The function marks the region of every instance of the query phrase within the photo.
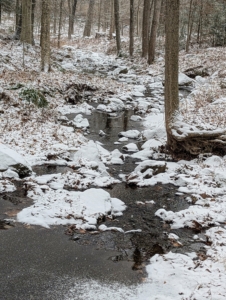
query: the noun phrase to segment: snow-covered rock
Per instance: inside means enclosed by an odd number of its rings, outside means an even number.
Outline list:
[[[182,73],[179,73],[178,78],[178,82],[179,86],[188,86],[193,85],[191,84],[195,81],[186,75]]]
[[[119,133],[119,137],[123,137],[121,136],[133,139],[138,139],[141,135],[141,133],[137,130],[127,130],[129,131],[121,132]]]
[[[139,91],[136,91],[136,90],[132,92],[132,96],[137,97],[142,97],[145,95]]]
[[[130,118],[130,120],[137,122],[137,121],[141,121],[142,119],[143,118],[137,115],[132,115]]]
[[[74,119],[73,121],[74,125],[78,128],[85,128],[89,127],[89,124],[88,119],[84,118],[83,118],[82,114],[78,114]]]
[[[125,151],[130,152],[137,152],[138,150],[138,148],[136,144],[134,143],[130,143],[128,144],[122,147],[124,148],[121,148]]]
[[[47,228],[51,225],[68,224],[75,224],[76,228],[89,229],[91,225],[93,230],[96,227],[98,217],[111,214],[120,215],[126,208],[125,204],[120,199],[111,198],[109,193],[101,189],[89,189],[83,192],[60,190],[61,189],[55,190],[50,189],[43,192],[37,185],[35,192],[29,190],[28,195],[36,202],[31,206],[24,209],[17,215],[17,221],[29,224],[40,225]]]
[[[0,171],[5,171],[9,168],[16,172],[22,178],[30,175],[32,171],[31,167],[30,166],[22,156],[18,153],[5,145],[1,144],[0,145]]]

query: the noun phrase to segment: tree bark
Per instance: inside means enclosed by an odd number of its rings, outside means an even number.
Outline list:
[[[58,33],[58,38],[57,45],[59,49],[60,47],[61,34],[62,22],[62,18],[63,4],[63,0],[60,0],[60,7],[59,18]]]
[[[30,44],[32,44],[33,41],[32,36],[33,38],[32,31],[32,1],[30,0],[22,0],[22,26],[21,35],[20,37],[21,41]]]
[[[36,0],[32,0],[32,8],[31,15],[31,19],[32,25],[31,23],[32,29],[32,45],[33,45],[35,44],[34,39],[34,27],[35,13]]]
[[[130,0],[130,44],[129,46],[130,56],[133,56],[134,50],[134,0]]]
[[[17,0],[16,3],[16,26],[14,38],[17,40],[21,39],[20,38],[22,26],[22,6],[19,0]]]
[[[109,37],[111,39],[113,38],[114,28],[115,28],[114,23],[115,23],[114,16],[114,0],[110,0],[111,6],[111,20],[110,24]]]
[[[154,0],[154,8],[152,24],[150,37],[149,41],[148,58],[148,63],[151,64],[154,62],[155,56],[156,41],[158,25],[159,25],[160,14],[161,10],[162,0]]]
[[[166,0],[166,30],[165,53],[165,120],[167,135],[167,145],[170,150],[172,150],[174,142],[173,136],[171,130],[173,118],[175,114],[179,107],[178,86],[178,65],[179,43],[179,12],[180,0]]]
[[[121,54],[121,46],[120,29],[120,25],[119,8],[119,0],[114,0],[114,8],[115,22],[116,38],[117,52],[117,56],[120,56]]]
[[[91,31],[93,19],[94,10],[95,0],[90,0],[89,2],[89,6],[87,15],[86,22],[84,30],[83,37],[89,36],[88,37],[91,35]]]
[[[48,72],[50,71],[50,0],[42,0],[42,5],[41,24],[41,38],[40,42],[41,46],[41,71]]]
[[[77,4],[77,0],[68,0],[69,4],[68,3],[69,9],[69,22],[68,35],[68,39],[71,39],[71,36],[74,32],[74,25],[75,15]]]
[[[150,9],[150,0],[144,0],[143,9],[143,14],[142,31],[142,57],[147,57],[148,51],[148,43],[149,31],[149,27]]]

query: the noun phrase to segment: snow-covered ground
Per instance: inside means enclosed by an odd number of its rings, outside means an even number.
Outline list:
[[[169,162],[169,157],[157,149],[166,143],[166,135],[164,123],[163,72],[164,61],[160,60],[152,67],[139,66],[139,60],[136,68],[127,61],[87,50],[78,49],[72,46],[53,51],[54,61],[52,74],[39,74],[39,47],[27,47],[25,55],[25,68],[21,65],[22,47],[19,43],[10,42],[6,44],[1,42],[0,55],[2,59],[0,67],[1,72],[0,111],[1,134],[0,155],[0,192],[9,192],[17,189],[11,180],[19,178],[18,164],[24,166],[26,170],[31,170],[32,166],[46,164],[67,166],[73,169],[64,173],[38,176],[34,172],[24,179],[28,189],[28,196],[34,200],[34,204],[22,210],[17,216],[16,221],[48,227],[54,224],[75,224],[78,229],[107,230],[103,225],[98,228],[97,220],[101,215],[120,216],[126,208],[122,200],[113,198],[100,188],[120,182],[108,173],[108,166],[114,164],[124,164],[124,155],[121,148],[110,152],[99,143],[88,139],[89,123],[86,116],[91,114],[94,109],[90,104],[101,100],[97,109],[113,115],[128,108],[133,108],[137,113],[130,119],[135,122],[143,122],[145,131],[131,130],[119,132],[119,142],[126,142],[124,149],[127,155],[141,160],[130,174],[119,174],[122,180],[142,186],[171,183],[178,187],[178,193],[186,194],[191,207],[175,213],[161,208],[155,214],[164,221],[171,222],[171,228],[192,227],[212,227],[205,232],[208,242],[205,246],[205,254],[195,253],[180,254],[169,253],[152,257],[147,267],[148,276],[146,282],[134,288],[123,286],[111,286],[93,281],[81,283],[75,289],[81,288],[86,298],[76,298],[72,288],[65,297],[65,300],[80,299],[100,299],[100,290],[104,298],[113,299],[160,300],[211,299],[218,300],[226,298],[225,278],[226,258],[226,232],[225,228],[226,216],[226,158],[208,154],[190,161]],[[222,66],[219,62],[215,67],[208,68],[209,76],[205,78],[199,77],[187,82],[185,77],[181,75],[181,85],[190,85],[193,90],[186,100],[181,93],[180,110],[184,132],[206,130],[220,130],[225,133],[225,108],[226,102],[221,87],[222,81]],[[19,93],[25,87],[40,89],[44,91],[50,106],[43,110],[28,104],[20,98]],[[82,99],[72,104],[66,103],[68,87],[74,82],[92,87],[93,92],[84,89]],[[90,75],[83,76],[82,71],[87,68],[91,71],[103,71],[106,77]],[[183,63],[181,57],[181,69],[186,69],[192,57],[182,54],[184,58]],[[194,64],[201,65],[202,54],[197,57],[193,55]],[[145,141],[140,152],[135,144],[136,140]],[[78,114],[71,123],[65,115],[70,113]],[[215,54],[215,49],[210,48],[208,52],[209,58]],[[196,235],[194,239],[200,240],[204,237]],[[212,92],[210,100],[208,90]],[[113,90],[114,96],[108,96]],[[4,145],[10,148],[8,153]],[[73,188],[69,192],[65,187]]]

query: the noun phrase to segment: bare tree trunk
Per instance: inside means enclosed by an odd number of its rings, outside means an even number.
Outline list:
[[[166,30],[165,53],[165,119],[167,135],[167,145],[169,149],[176,149],[173,147],[174,141],[173,136],[171,130],[171,122],[173,118],[175,113],[178,109],[179,105],[178,88],[178,64],[179,42],[179,12],[180,0],[166,0]]]
[[[56,35],[57,29],[57,7],[58,3],[57,2],[59,1],[55,0],[54,0],[54,4],[53,15],[53,34]]]
[[[98,32],[100,32],[101,17],[101,0],[99,0],[98,5]]]
[[[0,1],[0,25],[2,22],[2,1]]]
[[[34,39],[34,27],[35,13],[36,0],[32,0],[32,10],[31,14],[32,28],[32,42],[33,46],[35,44]]]
[[[74,24],[76,8],[77,4],[77,0],[68,0],[69,14],[69,20],[68,35],[68,39],[71,39],[71,36],[74,32]]]
[[[199,45],[200,48],[202,41],[202,31],[203,15],[203,0],[201,0],[200,8],[199,17],[198,29],[197,36],[197,42]]]
[[[150,0],[144,0],[143,13],[142,33],[142,57],[147,57],[148,51],[148,46],[149,30],[149,26],[150,8]]]
[[[75,16],[77,5],[77,0],[74,0],[72,8],[72,13],[71,28],[71,33],[74,34],[74,28]]]
[[[152,24],[150,38],[149,42],[148,57],[148,63],[151,64],[154,62],[155,54],[156,43],[157,31],[159,23],[160,15],[161,10],[162,0],[154,0],[154,8]]]
[[[72,10],[72,6],[71,8],[72,5],[71,0],[68,0],[68,4],[69,18],[68,34],[68,38],[70,41],[71,37],[71,24]]]
[[[63,4],[63,0],[60,0],[60,6],[59,19],[58,34],[58,44],[57,42],[58,48],[60,48],[61,33],[62,23],[62,18]]]
[[[41,71],[49,72],[50,70],[50,0],[42,0],[42,5],[41,24],[41,35],[40,39],[41,51]]]
[[[115,28],[114,29],[115,25],[114,27],[115,22],[114,17],[114,0],[110,0],[111,2],[111,18],[110,27],[109,34],[109,38],[112,39],[114,30]]]
[[[89,7],[87,15],[86,22],[83,35],[84,37],[92,35],[91,34],[91,30],[93,19],[94,10],[95,0],[89,0]]]
[[[20,38],[22,26],[22,6],[19,0],[17,0],[16,5],[16,26],[14,38],[17,40],[21,39]]]
[[[32,1],[30,0],[22,0],[22,29],[20,38],[22,42],[29,43],[27,44],[32,44],[33,40],[32,39]]]
[[[115,22],[116,38],[117,51],[117,55],[120,56],[121,54],[121,46],[120,29],[120,25],[119,8],[119,0],[114,0],[114,6]]]
[[[134,0],[130,0],[130,43],[129,48],[130,52],[130,56],[133,56],[134,50]]]
[[[196,5],[197,4],[192,1],[194,0],[190,0],[189,11],[188,23],[187,30],[187,34],[186,45],[185,49],[187,53],[189,50],[190,43],[191,37],[193,26],[194,18],[194,14]]]
[[[108,7],[109,3],[108,5],[108,0],[104,0],[104,16],[103,27],[103,31],[106,32],[107,28],[107,15]]]

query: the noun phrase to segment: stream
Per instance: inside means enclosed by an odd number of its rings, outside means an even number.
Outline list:
[[[177,187],[169,184],[165,185],[161,184],[144,188],[130,187],[124,183],[120,183],[105,189],[112,197],[120,199],[125,203],[127,207],[122,216],[112,219],[107,216],[99,219],[98,224],[103,224],[109,227],[121,227],[126,234],[116,231],[95,232],[89,231],[85,232],[79,231],[70,226],[52,226],[51,230],[36,226],[32,226],[9,222],[3,220],[15,216],[19,211],[33,203],[26,195],[26,191],[22,181],[15,182],[17,189],[14,193],[5,193],[0,195],[0,262],[1,276],[0,287],[1,291],[0,298],[5,300],[16,299],[63,299],[63,292],[59,287],[59,279],[62,286],[67,286],[68,278],[75,278],[79,280],[83,278],[94,279],[105,282],[117,282],[129,285],[140,283],[145,276],[145,266],[153,255],[166,253],[170,251],[182,253],[202,250],[203,243],[194,241],[193,237],[196,232],[187,228],[172,230],[169,225],[154,215],[159,208],[175,211],[179,211],[189,206],[184,195],[177,195]],[[133,109],[122,111],[115,116],[95,110],[88,118],[90,126],[88,130],[87,138],[102,143],[104,148],[110,151],[117,149],[126,154],[122,149],[123,145],[129,143],[114,144],[118,139],[118,133],[132,129],[143,131],[142,122],[134,122],[129,119],[134,113]],[[113,177],[120,179],[119,174],[128,174],[134,170],[134,166],[139,160],[126,157],[123,165],[110,165],[108,171]],[[63,166],[44,165],[33,167],[33,171],[38,175],[62,173],[73,169]],[[168,233],[173,233],[179,237],[179,242],[168,238]],[[136,143],[139,150],[143,142],[129,139],[130,143]],[[69,114],[68,118],[72,121],[77,114]],[[99,135],[100,130],[104,131],[104,136]]]

